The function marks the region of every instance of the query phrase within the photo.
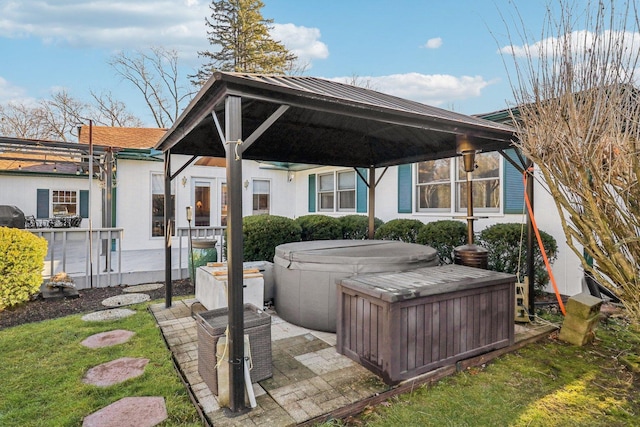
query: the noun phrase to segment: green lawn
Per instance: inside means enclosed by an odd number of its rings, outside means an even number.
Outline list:
[[[374,408],[369,408],[347,424],[352,425],[383,426],[605,426],[640,426],[640,389],[637,356],[640,352],[640,334],[632,332],[622,320],[611,320],[605,325],[599,326],[596,343],[583,347],[577,347],[552,339],[546,339],[504,356],[486,366],[467,370],[431,385],[418,388],[411,393],[399,396]],[[334,421],[334,425],[346,424]]]
[[[199,417],[188,396],[174,368],[170,354],[165,345],[160,331],[145,304],[130,307],[138,312],[129,318],[107,322],[85,322],[77,315],[0,330],[0,426],[80,426],[84,417],[124,397],[133,396],[164,396],[169,417],[162,425],[169,426],[188,425],[201,425]],[[102,388],[82,383],[82,379],[87,369],[121,357],[140,357],[150,359],[143,375],[112,386]],[[82,340],[96,333],[109,331],[114,329],[127,329],[137,334],[126,343],[101,349],[89,349],[80,344]]]

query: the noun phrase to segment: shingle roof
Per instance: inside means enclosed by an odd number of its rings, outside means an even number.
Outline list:
[[[118,127],[92,126],[92,140],[93,144],[114,147],[124,148],[147,149],[154,147],[166,132],[166,129],[160,128],[132,128]],[[89,126],[85,125],[81,127],[79,135],[79,142],[85,144],[89,144]]]

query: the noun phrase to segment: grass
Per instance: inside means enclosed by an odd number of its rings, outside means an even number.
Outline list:
[[[469,369],[431,385],[418,388],[411,393],[396,397],[374,408],[368,408],[361,414],[345,423],[336,421],[331,425],[405,426],[640,426],[640,404],[638,374],[628,367],[629,361],[637,360],[640,353],[640,334],[628,328],[626,323],[619,319],[600,326],[596,340],[592,345],[577,347],[552,339],[547,339],[506,355],[485,366]]]
[[[124,397],[133,396],[164,396],[169,417],[161,426],[192,426],[201,425],[200,419],[175,370],[169,353],[162,339],[160,331],[145,304],[129,307],[138,312],[129,318],[106,322],[85,322],[77,315],[0,330],[0,390],[0,426],[80,426],[84,417]],[[142,376],[108,387],[100,387],[84,384],[82,379],[87,369],[121,357],[142,357],[150,360]],[[93,334],[123,328],[137,334],[126,343],[99,349],[89,349],[79,343]]]
[[[632,328],[622,319],[611,319],[599,327],[595,343],[582,347],[575,347],[552,338],[546,339],[504,356],[485,366],[472,368],[428,386],[419,387],[411,393],[399,396],[346,421],[335,421],[325,425],[415,426],[640,426],[639,368],[640,354],[640,331]],[[87,415],[126,396],[164,396],[169,416],[162,426],[201,426],[199,418],[175,370],[158,328],[146,304],[131,307],[138,313],[128,318],[110,322],[83,322],[78,315],[0,330],[0,426],[79,426]],[[142,357],[150,359],[143,375],[114,386],[103,388],[83,384],[82,378],[88,369],[120,357]],[[137,334],[125,344],[99,349],[87,349],[79,343],[92,334],[122,328]]]

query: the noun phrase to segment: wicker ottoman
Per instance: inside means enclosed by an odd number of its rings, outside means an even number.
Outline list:
[[[227,307],[196,314],[196,318],[198,338],[198,371],[213,394],[218,394],[216,347],[218,339],[224,336],[228,323],[228,309]],[[253,368],[250,373],[252,383],[259,382],[272,376],[271,320],[269,315],[251,304],[244,304],[244,332],[249,338]]]

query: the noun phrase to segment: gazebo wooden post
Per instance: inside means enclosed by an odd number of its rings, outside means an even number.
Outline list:
[[[229,394],[230,398],[229,407],[232,412],[242,412],[245,408],[244,375],[244,334],[243,301],[243,245],[242,222],[242,119],[241,98],[236,96],[228,96],[225,100],[225,136],[227,187],[229,204],[227,230],[228,260],[228,303],[229,333],[227,337],[229,352]]]

